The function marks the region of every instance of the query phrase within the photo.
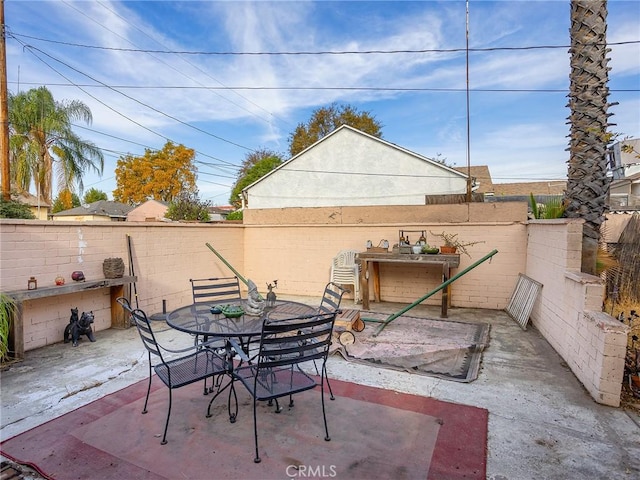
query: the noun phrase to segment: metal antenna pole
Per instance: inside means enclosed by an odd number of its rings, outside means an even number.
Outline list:
[[[466,106],[467,150],[467,172],[468,176],[467,181],[466,198],[467,203],[471,203],[472,189],[471,171],[470,167],[471,163],[470,158],[470,105],[469,82],[469,1],[467,0],[466,3]]]

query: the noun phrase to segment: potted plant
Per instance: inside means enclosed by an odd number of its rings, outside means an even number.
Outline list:
[[[442,233],[429,232],[433,235],[439,237],[443,240],[443,244],[440,248],[440,253],[445,254],[454,254],[458,252],[458,251],[470,257],[470,255],[467,250],[466,247],[485,242],[481,241],[467,242],[458,239],[458,234],[448,233],[443,231]]]
[[[0,292],[0,360],[3,364],[8,358],[9,348],[9,337],[11,329],[11,323],[16,310],[15,302],[13,298],[5,294]]]

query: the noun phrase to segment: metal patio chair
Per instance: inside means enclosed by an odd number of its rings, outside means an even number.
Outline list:
[[[326,362],[332,338],[332,332],[337,312],[332,312],[315,315],[297,317],[284,320],[271,321],[267,318],[263,323],[259,351],[255,363],[234,369],[231,389],[235,391],[235,382],[240,381],[253,397],[253,413],[255,448],[254,462],[259,463],[261,460],[259,455],[257,417],[257,401],[275,401],[277,414],[282,411],[277,399],[289,395],[289,408],[294,406],[293,395],[314,388],[318,383],[317,378],[306,373],[300,366],[304,363],[317,360],[322,362],[322,372],[319,382],[326,441],[330,440],[325,409],[324,390],[324,380],[326,376]]]
[[[241,293],[238,277],[229,277],[194,279],[189,280],[191,284],[194,310],[197,317],[200,310],[202,313],[203,325],[206,325],[209,313],[212,306],[228,303],[237,303],[241,301]],[[208,336],[203,332],[203,341],[208,342]],[[195,342],[198,343],[199,339],[199,335],[195,335]],[[221,340],[222,345],[225,342]]]
[[[132,309],[127,298],[121,297],[116,300],[131,317],[136,326],[143,344],[147,350],[149,365],[149,381],[142,413],[146,415],[152,379],[152,367],[156,374],[169,389],[169,402],[163,436],[161,444],[167,444],[166,438],[172,407],[172,390],[211,377],[230,373],[231,369],[226,356],[218,354],[215,349],[209,348],[204,344],[176,350],[166,348],[158,343],[149,320],[144,311],[137,309]],[[188,354],[175,358],[165,359],[163,352],[171,354],[182,354],[188,352]]]
[[[226,303],[238,303],[242,300],[238,276],[231,277],[217,277],[211,278],[189,279],[192,290],[193,305],[197,319],[202,318],[203,329],[206,330],[206,326],[209,321],[209,315],[211,307],[215,305],[223,305]],[[205,342],[209,342],[209,338],[204,332],[201,339],[199,335],[194,336],[194,343]],[[225,348],[225,339],[219,339],[216,343],[217,348],[221,349]],[[212,392],[217,385],[213,385],[207,390],[205,379],[205,394]],[[197,315],[200,310],[202,315]],[[209,346],[214,349],[214,344]]]
[[[336,315],[340,313],[340,306],[343,295],[350,291],[332,282],[329,282],[325,287],[323,295],[318,311],[320,313],[335,313]],[[335,400],[329,379],[325,376],[330,394],[330,399]],[[314,360],[314,364],[317,374],[320,375],[316,362]]]

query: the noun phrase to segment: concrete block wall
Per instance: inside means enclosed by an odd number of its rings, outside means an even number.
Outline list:
[[[468,248],[471,258],[461,254],[460,267],[451,274],[461,271],[494,249],[499,253],[452,284],[452,306],[474,308],[502,309],[506,306],[518,277],[525,267],[524,246],[526,242],[526,226],[519,222],[501,224],[496,222],[488,224],[473,223],[453,224],[423,223],[417,224],[287,225],[279,224],[245,225],[245,262],[248,276],[256,282],[259,288],[264,288],[266,282],[278,279],[278,292],[296,295],[320,295],[329,279],[332,259],[341,249],[365,250],[368,239],[376,246],[381,239],[387,239],[391,245],[397,242],[399,230],[426,230],[428,242],[439,245],[436,239],[429,231],[438,232],[445,231],[458,233],[460,239],[485,242]],[[442,273],[439,267],[423,267],[380,264],[381,296],[384,301],[410,303],[421,297],[441,284]],[[436,294],[425,302],[434,305],[440,304],[440,294]]]
[[[29,276],[37,277],[39,287],[54,286],[56,275],[62,275],[70,283],[72,271],[82,270],[88,280],[103,278],[102,264],[105,258],[120,257],[125,261],[125,274],[129,271],[127,234],[131,239],[134,272],[138,278],[136,285],[137,305],[149,314],[161,312],[163,299],[167,301],[167,309],[176,308],[191,301],[190,278],[234,275],[206,246],[207,241],[213,246],[241,273],[244,269],[243,244],[243,230],[241,225],[226,226],[194,224],[99,222],[58,223],[42,221],[2,220],[0,224],[0,291],[26,290]],[[62,341],[64,329],[68,322],[71,308],[78,307],[79,311],[94,311],[94,327],[97,332],[111,327],[110,295],[108,289],[98,289],[85,292],[26,301],[23,306],[24,351]],[[136,296],[131,295],[134,306]]]
[[[363,250],[368,239],[375,245],[383,238],[395,244],[400,229],[458,233],[460,239],[485,242],[468,248],[473,258],[462,255],[459,272],[495,248],[499,253],[452,284],[452,306],[457,307],[504,309],[521,272],[544,284],[531,315],[531,321],[566,362],[597,401],[610,405],[618,405],[626,344],[624,326],[600,313],[604,290],[601,280],[580,273],[582,220],[550,220],[526,222],[526,207],[491,206],[489,212],[480,205],[454,207],[458,222],[446,222],[446,205],[380,209],[380,217],[370,208],[310,209],[305,217],[301,209],[252,213],[244,224],[187,224],[108,222],[57,223],[42,221],[0,220],[0,291],[25,289],[29,276],[36,276],[40,286],[53,284],[56,276],[62,273],[69,283],[72,270],[82,270],[87,279],[103,278],[102,263],[105,258],[122,257],[128,269],[127,234],[131,237],[138,305],[150,314],[161,311],[163,299],[169,310],[191,302],[190,279],[232,275],[231,271],[204,245],[208,242],[245,277],[252,279],[263,292],[267,284],[278,278],[278,293],[297,295],[320,295],[328,279],[331,259],[341,249]],[[94,310],[96,331],[110,328],[110,306],[108,289],[24,302],[25,351],[61,341],[71,308],[77,306],[80,311]],[[384,300],[406,303],[414,301],[440,284],[440,272],[413,267],[401,267],[382,264],[381,269],[381,293]],[[440,300],[439,293],[427,302],[436,305]],[[437,241],[428,233],[428,242],[437,245]]]
[[[342,249],[364,250],[367,239],[377,244],[383,238],[395,244],[399,229],[456,232],[461,239],[486,242],[469,248],[472,258],[462,256],[458,272],[496,247],[500,253],[452,285],[452,306],[500,309],[507,303],[519,272],[524,268],[523,246],[526,241],[526,228],[523,222],[442,224],[438,223],[352,224],[283,224],[282,219],[272,224],[174,224],[147,222],[89,222],[67,223],[14,220],[0,220],[0,258],[1,262],[0,289],[7,291],[25,289],[29,276],[36,276],[40,286],[53,285],[56,275],[63,275],[69,283],[71,272],[82,269],[87,279],[103,278],[102,265],[105,258],[122,257],[129,270],[127,235],[131,240],[134,272],[138,278],[132,300],[150,314],[161,312],[163,299],[169,310],[191,302],[189,278],[228,276],[233,274],[204,244],[209,243],[246,278],[253,280],[261,291],[265,291],[267,283],[278,280],[276,293],[320,296],[328,280],[332,258]],[[110,306],[108,289],[98,289],[90,292],[29,301],[24,304],[24,322],[25,351],[61,340],[72,307],[78,307],[80,311],[94,310],[96,331],[110,327]],[[439,269],[381,266],[382,299],[409,304],[442,283]],[[427,302],[437,305],[441,298],[437,295]],[[427,233],[430,242],[435,243],[434,237]],[[442,205],[434,210],[440,215]]]
[[[528,227],[527,262],[526,274],[543,285],[531,315],[531,321],[563,359],[596,401],[610,406],[619,406],[626,345],[626,327],[602,311],[604,296],[604,283],[600,278],[580,272],[583,220],[531,221]]]

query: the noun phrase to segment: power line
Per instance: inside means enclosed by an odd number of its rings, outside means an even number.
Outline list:
[[[228,89],[232,90],[279,91],[376,91],[405,92],[445,92],[458,93],[465,92],[466,88],[415,87],[375,87],[353,86],[320,87],[298,86],[282,86],[278,87],[268,86],[228,86],[224,87],[208,86],[187,86],[147,85],[112,85],[49,83],[48,86],[65,87],[106,88],[149,90],[153,89],[162,90],[224,90]],[[483,93],[560,93],[564,94],[568,93],[569,89],[521,89],[499,88],[470,88],[470,92]],[[610,92],[638,92],[640,89],[609,89]],[[24,85],[43,85],[38,82],[19,82]],[[9,84],[17,84],[18,82],[10,81]]]
[[[160,151],[159,149],[137,142],[103,132],[80,125],[71,123],[73,127],[82,129],[118,140],[140,146],[150,151],[155,152]],[[226,164],[217,164],[209,162],[205,162],[200,160],[194,160],[194,163],[208,167],[215,168],[222,170],[225,168],[233,168],[234,171],[238,171],[240,167],[234,166],[232,167]],[[119,158],[125,156],[131,155],[131,152],[125,152],[108,149],[104,147],[97,147],[104,152],[110,152]],[[224,174],[204,172],[199,170],[197,174],[214,175],[224,178],[237,178],[234,176],[229,176]]]
[[[25,45],[25,49],[30,50],[35,50],[55,61],[84,76],[125,97],[157,113],[199,132],[243,149],[253,152],[252,148],[244,146],[199,128],[162,111],[133,97],[122,92],[79,70],[65,62],[58,59],[38,48],[30,45]],[[168,138],[149,129],[136,122],[133,122],[151,132],[162,136],[168,140]],[[91,96],[86,90],[82,91]],[[104,102],[100,102],[105,106],[107,106]],[[131,121],[134,121],[127,117],[125,117]],[[45,61],[44,63],[51,68]],[[92,96],[92,98],[97,99],[96,97]],[[76,83],[75,87],[79,87]],[[65,79],[70,80],[65,77]]]
[[[80,48],[137,53],[145,53],[191,55],[232,56],[299,56],[336,55],[409,54],[440,53],[459,53],[467,51],[466,47],[433,49],[405,49],[383,50],[356,50],[334,51],[292,51],[270,52],[208,51],[187,51],[147,49],[114,47],[108,47],[60,41],[11,32],[13,35],[34,40]],[[483,47],[469,48],[468,52],[521,51],[551,49],[569,49],[572,45],[539,45],[537,46],[509,47]],[[605,43],[594,42],[590,45],[604,47],[635,44],[640,44],[640,40]]]
[[[148,131],[168,141],[173,141],[164,135],[149,128],[136,121],[115,109],[77,85],[74,85],[90,97],[110,110],[135,124]],[[50,65],[36,54],[33,50],[40,52],[50,58],[61,63],[97,82],[99,81],[58,60],[48,54],[37,48],[24,45],[25,48],[40,61],[70,83],[73,83],[70,79]],[[198,154],[217,160],[235,168],[239,168],[238,166],[230,162],[225,161],[199,151],[196,151]],[[176,119],[175,120],[188,126],[190,125]],[[132,98],[136,102],[133,98],[114,90],[128,98]],[[202,132],[207,133],[196,127],[192,127]],[[149,107],[161,113],[159,110]],[[21,43],[18,39],[17,41]],[[170,115],[169,117],[173,119]]]
[[[121,19],[126,23],[150,39],[164,47],[164,45],[151,36],[127,19],[123,17],[117,12],[105,6],[103,2],[97,2],[104,8]],[[217,96],[246,112],[270,124],[269,120],[262,117],[226,97],[216,93]],[[68,6],[81,13],[88,18],[115,35],[125,40],[134,46],[132,42],[106,27],[101,23],[89,17],[83,12],[65,2]],[[216,82],[223,87],[226,86],[212,75],[190,61],[186,60],[184,61],[202,73]],[[245,101],[264,111],[273,117],[285,123],[286,122],[254,102],[236,92],[233,92]],[[151,55],[154,59],[158,60],[168,67],[192,81],[201,85],[200,82],[187,75],[182,71],[172,66],[156,57]],[[233,90],[231,89],[225,88],[225,90]]]

